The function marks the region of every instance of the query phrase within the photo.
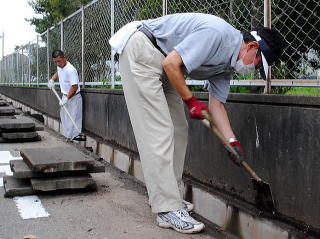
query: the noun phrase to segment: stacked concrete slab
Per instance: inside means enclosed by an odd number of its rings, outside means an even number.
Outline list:
[[[36,131],[35,123],[31,120],[27,118],[19,118],[14,117],[10,118],[0,118],[0,142],[8,143],[13,142],[22,142],[39,141],[42,139],[41,138]],[[0,109],[1,111],[1,106]]]
[[[7,101],[6,101],[1,98],[0,99],[0,105],[1,107],[6,106],[8,106],[9,105]]]
[[[1,98],[0,99],[0,117],[7,116],[11,116],[15,115],[16,112],[14,107],[10,106],[9,103]]]
[[[14,176],[5,176],[3,179],[3,183],[5,191],[5,196],[9,197],[14,196],[20,196],[34,194],[51,191],[62,190],[74,190],[85,189],[94,190],[97,188],[96,183],[89,173],[94,173],[105,172],[105,166],[101,163],[91,156],[84,153],[73,147],[69,146],[67,147],[47,148],[39,149],[35,148],[31,149],[24,149],[20,151],[20,153],[23,159],[10,161],[10,166]]]
[[[0,99],[0,142],[8,143],[9,142],[22,142],[37,141],[41,140],[41,138],[36,131],[36,127],[35,122],[25,117],[23,119],[22,117],[18,118],[14,115],[17,113],[14,107],[8,105],[8,103]]]

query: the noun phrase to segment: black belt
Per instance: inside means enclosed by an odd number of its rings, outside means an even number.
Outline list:
[[[81,93],[79,92],[81,91],[77,92],[77,93],[72,96],[74,96]],[[62,94],[66,96],[68,95],[66,94]]]
[[[140,31],[145,34],[154,46],[165,56],[166,56],[166,55],[161,48],[157,45],[156,40],[156,39],[148,29],[143,26],[140,29],[139,27],[139,31]]]

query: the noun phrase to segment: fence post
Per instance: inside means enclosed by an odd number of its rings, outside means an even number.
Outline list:
[[[167,0],[163,0],[163,15],[167,15]]]
[[[28,68],[28,74],[29,88],[31,85],[31,45],[29,41],[28,48],[28,55],[29,56],[28,59],[29,57],[28,65],[29,63]]]
[[[0,64],[0,79],[2,83],[3,81],[2,77],[3,78],[4,78],[4,74],[3,70],[4,72],[3,68],[4,69],[3,65],[5,64],[3,64],[4,58],[4,34],[2,31],[2,34],[0,38],[1,38],[2,44],[2,56]]]
[[[15,64],[15,60],[16,60],[13,54],[12,59],[12,77],[11,84],[13,87],[15,82],[16,76],[16,69],[14,68],[16,68]]]
[[[4,63],[3,65],[4,61],[3,57],[2,56],[0,63],[0,80],[3,85],[4,81],[3,79],[4,77],[3,67]]]
[[[0,80],[2,84],[3,82],[3,78],[2,80],[3,71],[2,73],[3,69],[3,58],[1,58],[0,65]]]
[[[1,70],[3,71],[2,75],[3,79],[1,79],[1,82],[5,83],[7,86],[8,82],[7,84],[8,80],[8,57],[8,55],[4,61],[4,58],[2,58],[2,63],[1,61],[2,66]]]
[[[12,54],[10,54],[10,55],[6,57],[6,61],[8,62],[8,66],[6,71],[7,79],[8,82],[7,85],[10,85],[11,79],[11,72],[12,64],[10,64],[11,58],[12,58]]]
[[[61,37],[60,41],[60,45],[62,46],[60,48],[63,52],[64,44],[64,35],[63,24],[63,20],[61,20],[60,25],[60,39]]]
[[[2,80],[3,71],[2,73],[3,69],[3,60],[4,60],[2,56],[0,63],[0,80],[2,84],[3,82],[3,78]]]
[[[84,69],[84,49],[85,41],[84,43],[85,37],[84,33],[85,29],[84,27],[85,21],[84,11],[84,7],[82,4],[81,11],[81,16],[82,20],[81,21],[82,26],[81,39],[81,74],[82,84],[82,88],[85,88],[85,84]]]
[[[5,85],[5,81],[7,80],[5,80],[7,77],[7,70],[5,70],[5,66],[6,68],[5,64],[8,58],[8,56],[6,56],[6,60],[5,61],[3,56],[1,59],[0,64],[0,83],[4,85]]]
[[[1,58],[0,67],[0,74],[1,84],[5,84],[6,82],[6,77],[7,73],[5,69],[6,69],[5,63],[7,62],[4,61],[4,57]]]
[[[114,56],[111,51],[111,88],[114,89],[115,87],[115,65]],[[114,0],[111,0],[111,36],[115,35],[114,34]]]
[[[36,54],[36,73],[37,87],[39,87],[39,37],[37,34],[37,39]]]
[[[264,26],[270,28],[271,28],[271,0],[264,0]],[[267,73],[266,76],[266,82],[264,90],[264,93],[270,94],[271,92],[271,67],[269,67],[268,75]]]
[[[24,53],[23,48],[22,46],[21,53],[21,72],[22,86],[24,86]]]
[[[50,56],[49,49],[49,29],[47,29],[47,82],[50,78],[50,59],[49,54]]]
[[[0,78],[1,79],[0,83],[3,84],[8,85],[8,68],[10,65],[8,61],[9,57],[9,55],[5,57],[5,61],[3,57],[2,60],[1,58],[0,65],[2,65],[0,70],[2,71],[3,70],[2,74],[2,78]]]
[[[18,50],[16,50],[16,73],[15,82],[16,84],[19,78],[19,70],[18,63],[18,59],[19,53],[18,55]]]

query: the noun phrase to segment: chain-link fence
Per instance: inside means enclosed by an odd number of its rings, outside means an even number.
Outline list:
[[[99,1],[84,10],[84,22],[85,20],[84,29],[84,77],[86,84],[90,83],[99,82],[105,84],[110,82],[111,77],[111,50],[107,40],[111,37],[111,1]],[[97,17],[97,13],[99,13],[99,17]]]
[[[52,61],[51,54],[54,49],[63,49],[68,59],[77,69],[83,86],[102,85],[109,85],[113,86],[120,81],[117,58],[113,59],[108,41],[112,34],[122,26],[131,21],[159,17],[163,15],[186,12],[201,12],[216,15],[223,18],[239,30],[249,30],[257,26],[272,24],[271,27],[279,31],[285,39],[286,46],[281,63],[273,67],[271,77],[273,82],[279,79],[290,79],[291,84],[300,85],[303,79],[309,79],[307,85],[320,86],[319,80],[317,81],[317,74],[320,75],[320,19],[319,15],[320,4],[318,0],[287,1],[281,0],[251,0],[247,1],[237,0],[134,0],[96,0],[83,7],[61,22],[11,54],[4,57],[0,63],[0,84],[32,86],[45,84],[50,77],[55,73],[56,67]],[[260,74],[241,77],[244,81],[234,81],[239,85],[251,85],[250,80],[260,79]],[[238,80],[240,76],[235,75],[234,79]],[[315,82],[309,81],[314,78]]]

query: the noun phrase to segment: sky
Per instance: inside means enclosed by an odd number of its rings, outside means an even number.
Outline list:
[[[28,4],[28,0],[0,0],[0,37],[4,31],[4,55],[7,55],[13,52],[16,45],[24,45],[33,40],[36,39],[37,34],[35,31],[35,27],[31,26],[29,22],[25,21],[25,18],[31,18],[36,16],[33,10]],[[2,55],[2,37],[0,40],[0,59]]]

